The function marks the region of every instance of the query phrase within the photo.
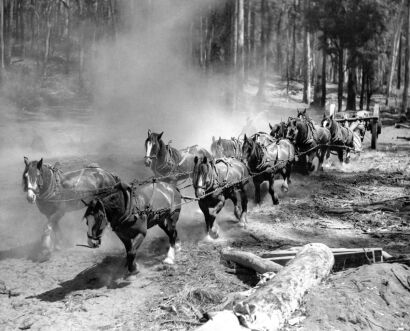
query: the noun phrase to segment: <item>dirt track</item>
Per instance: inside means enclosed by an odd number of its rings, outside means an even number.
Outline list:
[[[20,187],[20,179],[23,163],[7,163],[10,174],[1,178],[1,186],[9,188],[8,193],[1,196],[0,249],[0,322],[2,329],[63,330],[183,330],[195,327],[199,322],[199,317],[206,309],[219,304],[227,293],[247,289],[248,285],[240,281],[236,276],[225,273],[224,268],[219,262],[219,249],[229,245],[259,253],[271,249],[302,245],[309,242],[322,242],[332,247],[383,247],[391,254],[410,253],[408,232],[410,223],[408,215],[393,212],[355,213],[344,215],[329,215],[325,211],[328,206],[343,206],[359,201],[383,200],[409,194],[410,157],[408,144],[395,142],[396,129],[384,128],[379,152],[367,150],[344,169],[339,169],[336,163],[327,167],[324,174],[316,174],[306,177],[295,174],[288,194],[280,196],[281,205],[273,207],[267,197],[261,206],[251,206],[248,228],[242,230],[234,220],[230,203],[218,219],[222,232],[222,238],[212,243],[204,242],[204,221],[196,203],[184,208],[178,226],[182,247],[175,267],[165,267],[161,262],[167,252],[167,239],[159,229],[151,229],[138,255],[141,272],[134,280],[128,281],[122,279],[125,273],[123,248],[118,239],[109,231],[104,235],[102,248],[94,250],[74,246],[86,241],[86,225],[80,223],[82,212],[75,212],[66,216],[61,224],[68,240],[63,250],[55,253],[49,261],[40,264],[31,260],[44,222],[37,208],[26,202]],[[115,170],[122,178],[129,179],[148,174],[131,155],[119,155],[91,156],[66,158],[62,169],[79,166],[90,160],[99,162],[102,167]],[[408,230],[406,235],[370,235],[364,232],[382,228],[398,231]]]

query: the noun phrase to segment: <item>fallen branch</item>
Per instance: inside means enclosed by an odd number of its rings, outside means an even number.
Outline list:
[[[408,125],[400,123],[395,123],[395,128],[405,128],[410,129],[410,125]]]
[[[398,139],[402,139],[408,141],[410,141],[410,137],[399,136],[395,137]]]
[[[253,253],[230,249],[224,249],[221,253],[221,258],[225,260],[234,262],[249,269],[255,270],[257,272],[262,274],[268,272],[279,272],[283,267],[276,263],[259,257]]]

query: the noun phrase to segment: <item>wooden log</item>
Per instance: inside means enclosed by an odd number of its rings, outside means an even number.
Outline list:
[[[305,245],[301,251],[296,254],[295,258],[270,281],[246,299],[237,303],[234,307],[233,311],[238,317],[242,325],[250,329],[271,331],[280,329],[298,307],[301,300],[305,293],[314,286],[318,285],[323,279],[329,275],[334,263],[334,258],[332,252],[326,245],[318,243]]]
[[[252,269],[261,274],[268,272],[279,272],[283,267],[276,263],[259,257],[253,253],[236,250],[230,249],[223,249],[221,253],[221,257],[225,260],[234,262],[247,268]]]

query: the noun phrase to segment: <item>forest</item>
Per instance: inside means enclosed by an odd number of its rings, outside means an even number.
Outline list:
[[[76,86],[80,92],[93,79],[92,70],[95,58],[99,56],[96,45],[114,41],[113,53],[116,39],[131,33],[143,33],[149,38],[150,32],[158,28],[165,18],[164,5],[174,8],[170,15],[180,14],[172,26],[172,55],[182,58],[187,66],[205,77],[219,75],[227,82],[225,94],[227,103],[234,109],[250,76],[258,79],[257,97],[264,99],[266,81],[278,79],[287,82],[287,94],[293,81],[303,82],[303,102],[324,108],[326,101],[326,84],[337,84],[337,100],[338,110],[369,109],[371,97],[375,95],[383,95],[385,105],[395,101],[394,107],[405,113],[408,107],[410,39],[409,34],[409,1],[401,0],[386,1],[378,0],[244,0],[198,1],[183,0],[165,1],[141,0],[0,0],[0,75],[3,86],[17,77],[15,72],[32,77],[31,82],[45,81],[57,73],[77,77]]]

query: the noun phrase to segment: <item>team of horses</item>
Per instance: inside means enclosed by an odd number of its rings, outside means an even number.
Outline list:
[[[38,161],[30,161],[25,157],[25,169],[23,173],[23,188],[27,193],[27,200],[32,203],[36,203],[41,213],[45,215],[48,221],[42,237],[42,257],[47,258],[52,250],[57,247],[61,234],[58,223],[65,213],[87,207],[84,216],[87,226],[88,247],[95,248],[100,246],[103,232],[108,224],[123,243],[126,251],[127,268],[130,273],[139,272],[135,259],[137,249],[143,241],[149,228],[158,225],[168,235],[170,246],[164,263],[174,264],[178,242],[176,226],[183,205],[188,202],[197,201],[205,220],[207,237],[214,239],[219,237],[218,228],[215,219],[228,199],[234,203],[234,214],[240,226],[245,226],[247,222],[249,184],[253,181],[256,204],[261,202],[260,186],[265,181],[269,182],[268,191],[275,206],[280,202],[274,188],[275,179],[279,176],[284,180],[280,188],[285,192],[290,188],[292,167],[297,159],[303,164],[305,174],[313,171],[313,158],[318,157],[318,170],[323,170],[322,164],[331,151],[335,151],[341,163],[349,160],[349,152],[353,147],[354,132],[338,123],[332,116],[324,116],[320,126],[315,125],[307,115],[305,110],[283,122],[273,125],[269,124],[270,133],[260,132],[242,138],[212,139],[211,152],[197,146],[179,150],[162,141],[163,133],[155,133],[149,130],[145,142],[145,165],[151,169],[155,177],[150,181],[128,184],[121,181],[118,177],[95,165],[91,165],[83,169],[64,173],[56,167],[43,163],[42,159]],[[184,197],[178,184],[187,178],[191,179],[195,197]]]

